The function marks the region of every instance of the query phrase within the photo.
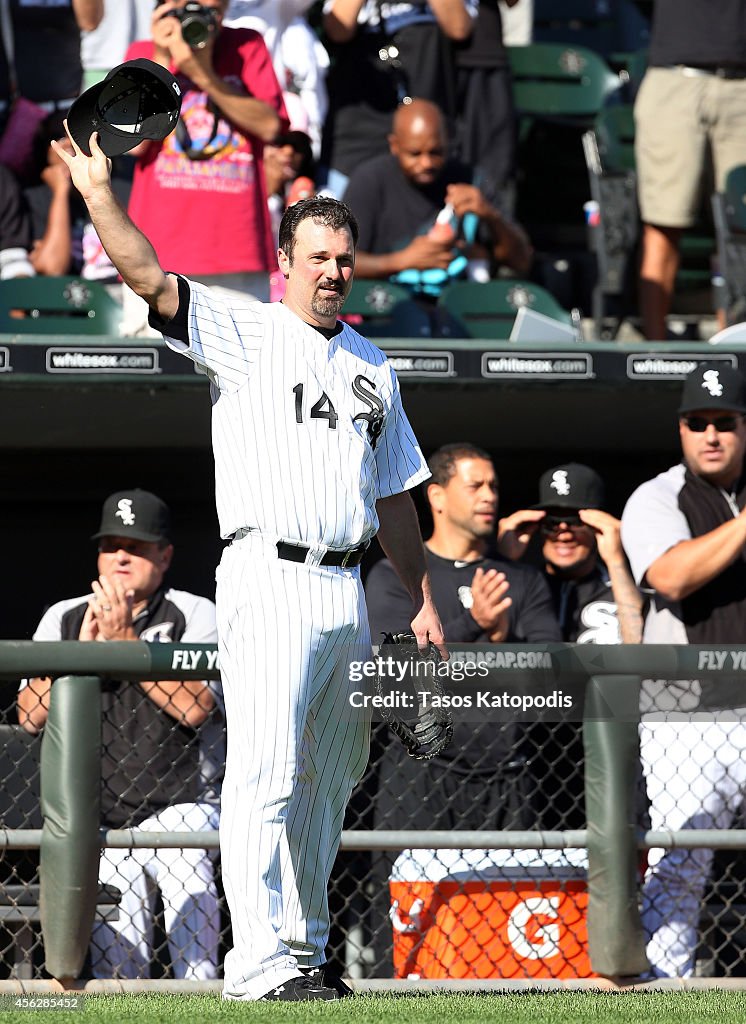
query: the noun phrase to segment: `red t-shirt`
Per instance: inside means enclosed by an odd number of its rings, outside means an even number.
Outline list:
[[[271,235],[263,166],[263,141],[241,131],[217,111],[217,120],[208,106],[208,97],[185,76],[176,74],[182,89],[181,117],[187,129],[193,151],[208,147],[209,159],[189,159],[175,131],[160,143],[152,142],[136,166],[128,213],[154,246],[160,262],[168,270],[195,277],[210,274],[268,271],[276,266],[276,254]],[[261,36],[253,30],[222,28],[216,42],[213,65],[219,77],[274,107],[284,122],[280,130],[287,130],[287,115],[270,56]],[[151,40],[135,42],[129,48],[125,59],[154,58],[154,44]]]

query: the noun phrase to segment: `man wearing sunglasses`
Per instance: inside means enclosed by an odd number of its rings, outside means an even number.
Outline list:
[[[620,539],[620,521],[603,510],[605,487],[600,476],[590,467],[577,463],[569,463],[547,470],[539,480],[539,503],[529,509],[522,509],[501,520],[499,526],[499,549],[506,558],[517,559],[523,556],[532,537],[538,534],[541,540],[545,574],[565,642],[586,643],[636,643],[640,641],[642,599],[631,577]]]
[[[640,486],[629,498],[622,517],[622,538],[636,581],[654,591],[644,626],[643,643],[722,644],[743,642],[746,635],[746,519],[743,474],[746,445],[746,378],[733,367],[715,363],[699,365],[685,381],[679,412],[679,432],[683,461]],[[652,829],[729,827],[746,785],[746,679],[742,675],[706,680],[644,681],[641,699],[641,749],[651,807]],[[650,850],[649,871],[644,891],[643,920],[649,937],[648,955],[656,976],[688,976],[693,974],[701,900],[712,861],[712,850]]]
[[[590,467],[577,463],[568,463],[548,469],[539,480],[539,503],[502,519],[499,524],[499,550],[509,559],[522,558],[534,536],[540,540],[544,574],[565,642],[601,644],[639,643],[642,629],[642,597],[633,580],[621,544],[619,520],[603,509],[605,488],[601,477]],[[584,754],[581,730],[575,722],[536,727],[533,734],[546,769],[536,774],[555,785],[554,790],[538,793],[538,804],[544,807],[542,828],[585,828],[583,781]],[[556,780],[563,779],[563,787],[556,788]]]

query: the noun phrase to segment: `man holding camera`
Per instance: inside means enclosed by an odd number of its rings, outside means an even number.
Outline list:
[[[265,300],[269,297],[269,273],[277,266],[271,234],[263,168],[263,146],[288,127],[281,89],[274,72],[271,59],[261,36],[252,30],[223,28],[222,22],[229,0],[162,0],[152,14],[152,40],[134,43],[127,52],[127,60],[146,57],[169,69],[178,79],[183,95],[180,121],[175,132],[162,142],[145,142],[133,152],[139,157],[129,204],[130,217],[151,240],[165,267],[205,282],[243,291]]]

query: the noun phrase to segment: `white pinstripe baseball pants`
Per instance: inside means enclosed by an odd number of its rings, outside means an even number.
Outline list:
[[[253,534],[226,547],[216,577],[220,660],[227,719],[228,748],[221,809],[221,848],[224,884],[231,915],[234,946],[225,959],[224,998],[255,999],[298,974],[298,966],[322,964],[329,931],[327,884],[339,844],[345,810],[351,791],[365,769],[369,750],[369,720],[350,712],[348,693],[361,685],[349,683],[349,661],[370,658],[370,637],[359,571],[308,566],[279,559],[271,541]]]
[[[687,722],[643,721],[640,727],[641,755],[650,802],[651,829],[661,830],[729,828],[746,790],[746,724],[736,721]],[[711,849],[651,849],[643,896],[643,924],[648,938],[647,953],[655,975],[662,977],[689,977],[694,970],[700,910],[713,856]]]
[[[161,892],[172,973],[177,979],[210,980],[217,978],[219,935],[219,911],[212,859],[208,851],[196,849],[107,849],[102,852],[99,869],[99,881],[119,888],[122,896],[117,920],[94,923],[91,940],[91,957],[93,976],[99,978],[149,978],[152,955],[154,889],[156,885]],[[205,803],[182,803],[171,806],[137,824],[136,829],[155,832],[210,830],[218,827],[219,816],[215,807]]]

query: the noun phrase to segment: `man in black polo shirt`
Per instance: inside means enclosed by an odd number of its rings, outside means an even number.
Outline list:
[[[488,556],[497,528],[498,482],[490,455],[470,443],[453,443],[440,448],[427,460],[432,477],[425,485],[434,525],[425,547],[433,597],[449,645],[500,642],[539,643],[562,640],[547,586],[537,569]],[[514,721],[460,721],[456,717],[452,742],[442,754],[429,761],[413,761],[385,729],[377,732],[376,741],[383,741],[383,750],[371,756],[379,758],[374,817],[378,829],[535,829],[537,816],[531,798],[537,783],[531,761],[535,752],[530,729]],[[386,559],[373,566],[366,581],[366,600],[373,643],[380,643],[382,632],[404,630],[411,614],[411,599]],[[379,958],[383,958],[390,933],[379,925],[386,912],[380,906],[375,928]],[[383,882],[396,855],[376,858],[372,873]]]
[[[656,0],[648,65],[635,105],[636,138],[635,143],[639,199],[643,228],[643,246],[640,276],[640,306],[644,332],[650,340],[666,338],[666,316],[669,310],[679,261],[679,242],[682,230],[695,224],[710,156],[715,171],[715,189],[721,192],[729,169],[746,162],[746,0]]]
[[[218,774],[224,759],[222,697],[218,686],[204,681],[166,681],[134,682],[105,680],[102,690],[102,766],[101,805],[102,825],[113,829],[135,827],[151,831],[196,831],[218,828]],[[173,558],[169,508],[151,492],[135,489],[113,493],[104,503],[101,524],[93,538],[98,544],[98,578],[92,582],[92,593],[56,603],[44,613],[33,640],[131,641],[215,643],[215,607],[208,599],[166,587],[163,580]],[[153,934],[152,885],[161,890],[173,977],[207,981],[217,976],[219,917],[212,863],[205,850],[104,850],[98,878],[122,891],[118,920],[95,923],[90,954],[95,977],[149,978]],[[30,733],[40,732],[47,719],[52,680],[35,678],[23,682],[18,697],[18,720]]]

